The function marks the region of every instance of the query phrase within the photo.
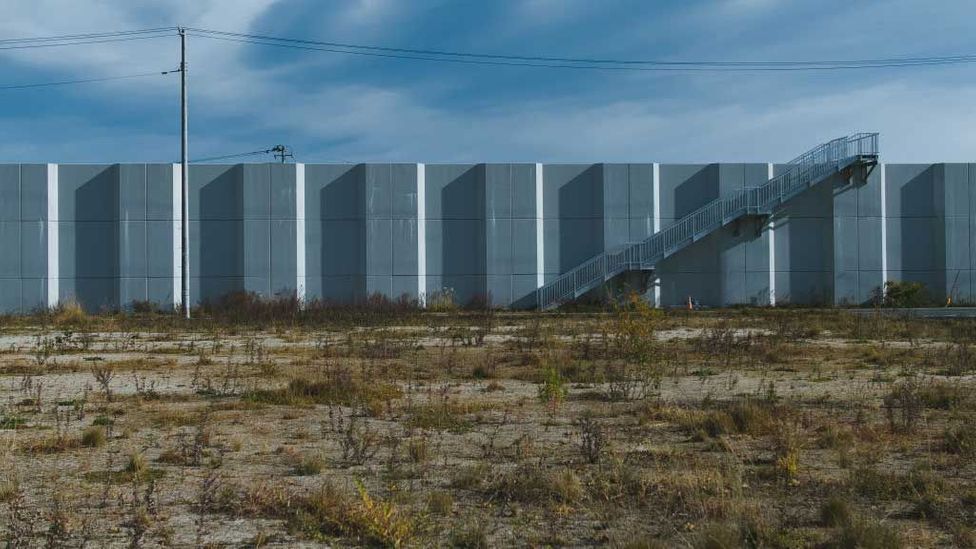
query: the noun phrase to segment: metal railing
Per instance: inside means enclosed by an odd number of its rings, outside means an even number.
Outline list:
[[[660,261],[715,230],[744,215],[769,215],[774,209],[811,186],[852,165],[862,163],[876,163],[878,154],[878,133],[858,133],[824,143],[790,161],[785,171],[761,186],[739,190],[719,198],[698,209],[641,242],[626,244],[593,257],[539,288],[536,293],[538,308],[546,309],[576,298],[621,273],[633,270],[648,270]]]

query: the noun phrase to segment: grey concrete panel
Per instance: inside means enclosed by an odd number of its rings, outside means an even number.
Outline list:
[[[486,294],[489,299],[489,303],[493,306],[506,307],[513,301],[512,284],[512,275],[488,275],[486,279]]]
[[[120,164],[118,168],[118,198],[119,202],[118,207],[117,219],[124,221],[144,221],[147,217],[147,164]]]
[[[417,165],[401,163],[391,165],[391,190],[392,200],[390,216],[394,219],[417,219]]]
[[[417,221],[415,216],[414,218],[392,219],[392,248],[393,274],[400,276],[412,276],[416,279],[418,257],[417,248],[418,242]]]
[[[21,220],[28,221],[47,220],[47,164],[22,164],[21,169]]]
[[[748,163],[743,165],[743,182],[745,187],[757,187],[769,182],[768,171],[768,165],[765,163]]]
[[[544,232],[545,273],[561,273],[569,270],[603,251],[603,220],[599,218],[583,219],[555,219],[547,217],[543,226]]]
[[[623,218],[609,218],[605,218],[603,231],[604,239],[604,249],[611,249],[631,242],[630,233],[630,219],[625,217]]]
[[[425,166],[426,201],[425,210],[427,219],[484,219],[484,197],[483,171],[479,165],[469,164],[429,164]]]
[[[604,210],[602,176],[602,165],[554,164],[546,164],[544,168],[543,195],[543,208],[546,219],[602,219]]]
[[[365,194],[365,210],[367,218],[390,218],[392,209],[392,179],[391,166],[387,164],[366,164]]]
[[[119,165],[60,165],[58,173],[59,222],[81,221],[113,222],[118,219],[119,189]]]
[[[602,168],[603,204],[603,216],[610,218],[617,218],[628,219],[630,215],[630,169],[628,164],[601,164]]]
[[[329,276],[309,278],[306,282],[306,295],[308,299],[319,299],[327,302],[346,303],[353,303],[360,302],[365,298],[366,290],[365,277],[360,275],[352,276]]]
[[[513,195],[512,164],[488,164],[484,166],[485,174],[485,219],[489,221],[495,219],[510,219],[513,214]]]
[[[970,244],[971,221],[969,217],[946,217],[944,221],[944,269],[971,269]]]
[[[270,258],[271,270],[271,292],[275,295],[283,294],[294,295],[296,290],[298,275],[296,257],[297,251],[295,243],[297,238],[296,231],[296,221],[292,219],[272,219],[270,223],[271,254]]]
[[[146,242],[148,243],[146,251],[146,275],[151,277],[173,278],[173,243],[174,234],[172,221],[146,221]]]
[[[392,223],[389,218],[381,219],[371,219],[366,220],[367,252],[366,274],[373,276],[389,276],[393,274],[393,248]]]
[[[190,230],[190,263],[192,276],[199,279],[199,283],[191,287],[191,302],[216,299],[230,291],[237,291],[243,289],[243,281],[231,283],[228,279],[241,279],[244,275],[244,227],[243,220],[211,219],[201,221],[191,220],[189,224]]]
[[[531,308],[535,306],[535,296],[537,280],[535,275],[521,275],[517,274],[512,276],[512,299],[511,306],[515,308],[522,309]]]
[[[154,221],[173,220],[173,166],[169,164],[147,164],[146,169],[146,219]]]
[[[969,177],[969,165],[959,163],[935,164],[933,172],[935,195],[934,199],[936,214],[940,216],[948,216],[969,217],[970,196]]]
[[[833,188],[833,215],[837,217],[857,217],[859,208],[858,203],[860,185],[855,184],[839,175],[836,175],[828,180],[820,183],[819,185]]]
[[[126,277],[148,277],[148,259],[147,255],[150,248],[148,239],[146,221],[119,221],[116,229],[118,233],[118,256],[119,276]],[[163,255],[172,256],[171,252]]]
[[[944,222],[936,217],[925,217],[913,218],[887,218],[888,256],[888,265],[891,270],[914,271],[926,271],[938,269],[944,269]]]
[[[389,297],[393,299],[399,299],[402,295],[413,300],[417,298],[417,276],[399,276],[395,275],[391,277],[391,292]]]
[[[61,278],[82,277],[100,277],[113,278],[119,276],[118,251],[118,224],[113,221],[88,221],[71,223],[63,222],[59,224],[59,274]]]
[[[711,273],[704,273],[688,272],[681,276],[661,277],[661,297],[662,305],[668,307],[681,307],[686,305],[689,296],[694,300],[702,304],[722,304],[721,288],[715,283],[715,276]]]
[[[512,178],[512,217],[520,219],[533,219],[537,217],[536,210],[536,164],[509,164]]]
[[[886,164],[886,207],[887,217],[930,217],[936,215],[936,210],[933,193],[935,168],[931,165],[921,164]]]
[[[858,225],[858,255],[857,268],[860,270],[873,270],[880,271],[882,267],[882,253],[881,218],[877,217],[862,217],[857,219]]]
[[[833,187],[831,183],[825,181],[799,194],[783,205],[777,213],[777,217],[802,218],[830,218],[833,214]],[[779,175],[783,170],[782,166],[774,166],[774,174]]]
[[[859,285],[856,299],[857,303],[872,303],[876,296],[880,292],[884,282],[882,270],[861,270],[857,273],[859,277],[858,281]]]
[[[833,301],[833,274],[829,271],[777,271],[775,275],[776,285],[776,297],[777,303],[784,303],[812,305],[831,305]]]
[[[428,219],[426,223],[427,245],[427,274],[460,275],[484,275],[486,257],[484,253],[484,223],[479,220],[432,220]]]
[[[718,173],[719,195],[725,195],[745,188],[745,165],[733,163],[719,163],[716,167]]]
[[[61,277],[59,281],[59,298],[61,302],[73,301],[77,302],[87,311],[97,312],[113,310],[118,307],[118,289],[119,279],[115,277],[96,278],[92,277],[76,277],[69,278]]]
[[[47,296],[47,280],[44,278],[22,278],[22,310],[26,312],[30,312],[47,308],[46,300]]]
[[[18,278],[0,278],[0,314],[12,314],[26,312],[22,310],[22,281]]]
[[[172,278],[166,278],[152,277],[146,279],[147,283],[147,299],[152,302],[157,304],[162,309],[167,309],[171,308],[174,302],[173,289],[173,283]]]
[[[881,170],[877,165],[870,174],[866,184],[859,185],[857,190],[858,196],[858,206],[857,215],[860,217],[880,217],[882,213],[881,202],[881,180],[880,176]]]
[[[305,164],[306,189],[305,196],[306,209],[305,218],[310,220],[365,219],[365,164],[354,165],[350,164],[336,165]]]
[[[244,278],[239,276],[217,277],[219,276],[201,277],[192,276],[190,280],[190,303],[197,304],[208,301],[213,302],[230,293],[243,291],[245,288]]]
[[[393,291],[392,282],[392,276],[368,276],[365,277],[366,283],[366,293],[367,297],[376,296],[383,296],[390,297]]]
[[[629,234],[631,241],[640,241],[645,239],[654,234],[653,218],[650,216],[639,218],[630,218],[629,223],[630,230]]]
[[[270,284],[271,268],[271,225],[268,219],[244,219],[243,224],[243,245],[241,246],[243,254],[243,269],[240,273],[247,277],[258,277]],[[261,293],[267,294],[267,290]]]
[[[296,164],[269,164],[270,188],[270,218],[276,220],[296,220]]]
[[[511,274],[513,267],[512,259],[513,255],[512,228],[512,221],[509,217],[500,219],[488,219],[485,223],[486,255],[485,263],[487,275],[502,275]]]
[[[535,275],[537,268],[537,221],[533,219],[512,219],[512,273],[516,274]]]
[[[631,230],[630,238],[635,241],[641,240],[653,233],[654,199],[653,190],[653,164],[629,164],[628,168],[629,172],[629,186]]]
[[[746,300],[744,303],[757,306],[769,305],[770,299],[769,272],[747,271],[745,274],[745,296]]]
[[[43,278],[47,276],[47,234],[46,221],[25,221],[20,223],[21,239],[20,257],[21,275],[25,278]]]
[[[430,295],[450,290],[454,296],[455,303],[459,305],[465,305],[473,301],[485,298],[487,294],[486,279],[485,275],[451,275],[447,276],[433,275],[427,275],[427,294]]]
[[[21,217],[21,198],[20,165],[16,164],[2,164],[0,167],[0,221],[20,221]],[[18,298],[18,310],[19,308],[19,296]]]
[[[266,298],[274,297],[271,287],[270,277],[266,276],[246,276],[242,279],[244,284],[243,289],[245,292],[254,293]]]
[[[713,200],[719,197],[718,170],[718,164],[661,164],[659,168],[660,179],[659,183],[660,205],[660,213],[662,220],[662,229],[669,223],[681,218]]]
[[[360,220],[324,220],[317,222],[306,220],[307,243],[306,252],[306,271],[309,278],[316,277],[366,275],[366,246],[365,223]]]
[[[22,276],[21,265],[21,222],[17,221],[0,221],[0,254],[2,254],[2,260],[0,260],[0,278],[14,278],[18,279]]]
[[[144,277],[135,278],[123,277],[118,280],[119,290],[119,305],[123,307],[128,307],[135,301],[146,301],[148,298],[148,279]]]
[[[241,167],[242,179],[239,183],[242,200],[242,218],[250,220],[265,220],[270,218],[272,205],[271,176],[271,171],[268,164],[246,164]]]
[[[747,221],[741,225],[740,229],[744,233],[744,241],[742,245],[744,248],[745,271],[763,272],[768,273],[769,267],[769,236],[768,221],[760,218],[756,218]]]
[[[829,272],[833,270],[833,224],[831,218],[781,218],[776,220],[775,255],[776,271],[818,271]]]
[[[244,213],[243,190],[243,165],[192,165],[189,169],[188,185],[189,189],[189,217],[190,221],[199,220],[213,221],[242,220]]]
[[[834,273],[833,287],[834,297],[833,304],[847,306],[860,304],[861,302],[858,298],[859,282],[857,270],[839,270]]]
[[[834,260],[834,268],[837,270],[857,270],[859,261],[859,256],[858,251],[860,238],[858,232],[858,222],[857,218],[849,217],[835,217],[833,220],[833,229],[835,237],[833,242]]]

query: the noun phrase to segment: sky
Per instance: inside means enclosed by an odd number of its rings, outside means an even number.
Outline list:
[[[880,131],[882,158],[888,162],[976,161],[976,64],[888,69],[784,73],[624,72],[465,65],[365,57],[275,48],[189,36],[188,40],[191,159],[264,149],[280,143],[292,148],[299,162],[783,162],[827,139],[860,131]],[[854,59],[976,53],[976,34],[971,31],[976,8],[970,0],[842,0],[795,1],[763,0],[183,0],[7,0],[0,23],[0,39],[178,26],[384,46],[523,55],[717,61]],[[179,160],[179,74],[27,90],[0,90],[0,162],[175,162]],[[180,45],[175,35],[156,39],[66,47],[0,51],[0,86],[104,77],[176,69]]]

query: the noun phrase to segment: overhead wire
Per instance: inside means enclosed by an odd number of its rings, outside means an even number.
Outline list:
[[[321,41],[265,35],[229,32],[197,28],[187,28],[188,32],[196,36],[241,43],[374,57],[440,62],[485,65],[519,66],[568,69],[606,70],[700,71],[715,72],[848,70],[855,69],[907,67],[925,65],[940,65],[976,62],[976,55],[962,55],[834,60],[774,61],[683,61],[581,58],[494,54],[426,49],[403,48]]]
[[[63,86],[67,85],[103,82],[165,75],[176,71],[158,71],[154,72],[150,72],[111,76],[95,78],[36,83],[0,86],[0,90],[13,90]]]

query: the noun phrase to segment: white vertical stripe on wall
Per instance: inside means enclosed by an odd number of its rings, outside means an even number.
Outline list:
[[[888,249],[887,242],[886,211],[886,167],[884,163],[879,163],[880,174],[881,228],[881,287],[883,293],[885,283],[888,279],[888,262],[887,253]]]
[[[536,279],[537,288],[541,288],[545,283],[544,222],[543,195],[543,182],[544,180],[542,163],[536,163],[535,168],[535,179],[536,237],[537,281]]]
[[[653,232],[658,233],[661,229],[660,202],[660,163],[653,163],[652,168],[652,187],[653,209]],[[656,308],[661,308],[661,290],[660,277],[657,276],[658,269],[655,265],[655,276],[653,280],[654,304]]]
[[[768,272],[769,306],[776,306],[776,272],[775,249],[775,224],[771,215],[768,225]],[[774,178],[774,167],[773,163],[767,163],[767,177],[769,181]]]
[[[59,198],[58,189],[59,173],[57,164],[47,164],[47,220],[46,224],[47,242],[47,269],[46,273],[47,285],[46,303],[48,307],[56,307],[59,303]]]
[[[296,208],[296,297],[300,306],[304,305],[306,297],[306,239],[305,220],[305,165],[301,163],[296,163],[295,188]]]
[[[182,164],[173,164],[172,178],[172,276],[173,307],[178,310],[182,305],[182,217],[183,213],[182,196]]]
[[[418,280],[417,293],[418,303],[422,306],[426,306],[426,284],[427,280],[426,265],[426,185],[425,164],[417,164],[417,191],[416,195],[417,221],[417,264]]]

